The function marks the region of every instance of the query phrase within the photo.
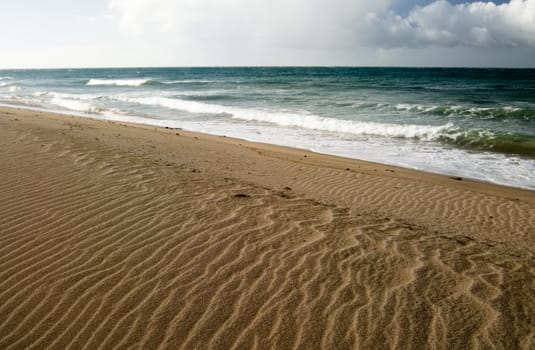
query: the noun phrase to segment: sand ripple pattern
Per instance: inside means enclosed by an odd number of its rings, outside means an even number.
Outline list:
[[[293,194],[290,189],[268,189],[200,172],[185,166],[165,164],[127,151],[102,149],[97,152],[73,144],[48,141],[27,133],[13,132],[0,141],[0,349],[365,349],[408,348],[465,349],[531,349],[535,347],[535,263],[531,253],[500,242],[479,241],[468,235],[439,233],[383,216],[364,215],[354,208],[325,204]],[[20,147],[24,147],[26,157],[20,158]]]

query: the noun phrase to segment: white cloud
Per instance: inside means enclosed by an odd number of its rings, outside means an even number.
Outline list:
[[[210,45],[214,43],[235,42],[246,45],[266,46],[284,48],[300,48],[353,47],[359,40],[360,31],[355,28],[361,21],[362,15],[369,12],[385,12],[391,0],[362,1],[348,0],[223,0],[111,0],[110,7],[119,14],[121,28],[124,32],[137,37],[154,38],[161,34],[175,42],[195,42],[199,45]]]
[[[113,58],[121,57],[131,65],[369,65],[439,65],[532,66],[535,53],[535,0],[514,0],[498,6],[490,2],[477,2],[455,5],[443,0],[435,1],[424,7],[414,6],[407,15],[401,16],[393,11],[399,0],[137,0],[107,0],[113,17],[112,23],[120,30],[121,35],[116,44],[121,54],[114,54]],[[406,0],[404,10],[417,0]]]
[[[453,5],[446,1],[440,0],[423,7],[415,7],[407,17],[403,18],[391,12],[385,15],[377,14],[369,14],[366,20],[370,28],[368,40],[369,44],[385,47],[413,47],[436,46],[452,47],[457,46],[480,47],[535,47],[535,0],[512,0],[508,3],[497,5],[491,2],[476,2],[465,4]]]
[[[398,47],[453,46],[492,47],[535,47],[535,0],[515,0],[499,5],[489,2],[476,2],[454,5],[444,0],[439,0],[423,7],[417,6],[404,18],[389,10],[394,0],[359,1],[353,0],[129,0],[110,0],[110,8],[118,13],[121,31],[137,38],[144,38],[149,41],[172,40],[174,44],[189,43],[196,47],[216,45],[222,47],[229,43],[262,47],[325,49],[341,48],[346,49],[366,45],[390,48]]]

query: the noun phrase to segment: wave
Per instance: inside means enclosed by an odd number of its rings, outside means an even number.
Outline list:
[[[85,85],[92,86],[133,86],[135,87],[145,85],[163,85],[188,84],[203,84],[216,82],[214,80],[194,79],[183,80],[179,80],[161,81],[153,79],[90,79]]]
[[[86,84],[86,85],[91,86],[140,86],[148,83],[152,80],[150,79],[90,79]]]
[[[0,77],[0,81],[5,80],[14,80],[15,78],[7,76],[5,77]]]
[[[185,80],[181,80],[163,81],[160,83],[170,85],[175,84],[186,84],[205,83],[212,83],[217,82],[213,80],[197,79],[189,79]]]
[[[531,121],[531,120],[535,121],[535,108],[522,108],[514,107],[506,106],[508,107],[494,108],[459,108],[453,111],[447,110],[438,109],[433,112],[437,114],[449,115],[453,113],[460,115],[465,116],[477,117],[481,119],[496,119],[498,120],[513,119]]]
[[[35,92],[32,100],[45,108],[55,108],[84,113],[111,115],[122,114],[132,115],[136,109],[135,105],[127,109],[131,112],[123,112],[106,106],[114,101],[162,107],[173,110],[178,110],[196,114],[205,114],[217,116],[231,120],[253,122],[268,125],[300,129],[336,134],[340,137],[351,139],[351,135],[363,137],[374,136],[388,138],[409,139],[432,142],[438,144],[448,145],[461,149],[526,156],[530,158],[535,158],[535,136],[516,133],[508,133],[483,129],[466,129],[449,123],[442,125],[432,125],[400,124],[330,118],[317,115],[304,111],[295,111],[281,110],[277,111],[254,108],[235,107],[176,98],[162,97],[151,97],[105,96],[98,94],[73,94],[53,92]],[[159,113],[155,109],[152,114]]]
[[[64,108],[75,111],[91,113],[102,113],[105,109],[83,101],[79,100],[66,99],[58,97],[53,97],[50,101],[50,103],[56,106]]]
[[[361,136],[375,136],[395,138],[414,139],[437,142],[452,145],[458,148],[513,154],[535,157],[535,138],[527,135],[500,133],[484,130],[464,130],[450,123],[436,126],[432,125],[398,124],[346,120],[323,117],[305,112],[301,113],[282,111],[277,112],[243,108],[161,97],[147,97],[145,98],[124,98],[125,102],[130,102],[147,105],[155,105],[171,109],[180,110],[192,113],[223,115],[228,116],[233,119],[274,124],[279,126],[300,128],[326,132],[349,134]]]
[[[522,155],[524,156],[535,157],[535,137],[516,133],[502,133],[485,130],[466,130],[464,131],[452,132],[441,135],[438,139],[438,141],[461,148],[510,154]]]
[[[80,95],[49,92],[35,92],[30,96],[13,95],[0,102],[10,105],[21,106],[35,108],[43,110],[64,111],[81,112],[85,113],[100,114],[107,112],[113,113],[120,112],[119,110],[105,108],[91,103],[94,98],[88,95]]]
[[[102,113],[107,110],[92,103],[95,100],[101,96],[95,95],[81,95],[61,93],[49,92],[37,92],[33,94],[40,98],[46,99],[46,102],[54,106],[74,111],[89,113]]]
[[[9,87],[10,91],[12,90],[11,88],[15,86],[16,82],[12,81],[0,81],[0,87]]]
[[[442,133],[451,128],[451,124],[437,126],[406,124],[393,124],[373,122],[364,122],[338,119],[323,117],[308,113],[299,113],[284,111],[277,112],[218,105],[163,97],[149,97],[147,98],[124,98],[124,102],[131,102],[140,104],[161,106],[166,108],[180,110],[192,113],[205,114],[227,115],[233,119],[268,123],[286,127],[294,127],[320,131],[359,135],[372,135],[399,138],[413,138],[425,140],[433,140],[439,137]]]
[[[535,120],[535,107],[525,107],[523,108],[510,106],[498,107],[475,107],[454,105],[446,106],[411,104],[398,104],[392,107],[397,111],[405,111],[420,114],[425,114],[443,116],[452,116],[475,117],[481,119],[496,119],[500,120],[507,119],[514,119]]]

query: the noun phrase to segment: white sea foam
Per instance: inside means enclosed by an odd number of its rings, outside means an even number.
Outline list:
[[[48,92],[46,93],[42,93],[38,96],[49,98],[48,103],[58,107],[63,108],[74,111],[84,112],[91,113],[101,113],[105,109],[95,105],[91,103],[98,95],[79,95],[59,93]]]
[[[443,107],[436,105],[431,105],[413,104],[401,103],[394,106],[394,109],[398,111],[414,112],[423,113],[430,112],[438,109]],[[449,106],[451,107],[447,107],[447,111],[454,112],[458,110],[457,106]]]
[[[89,103],[83,101],[70,99],[66,99],[58,97],[53,97],[50,101],[50,103],[56,106],[76,111],[87,112],[91,111],[92,107],[93,106]]]
[[[227,114],[231,115],[237,112],[238,108],[198,102],[164,97],[142,97],[140,98],[118,98],[121,100],[140,104],[161,106],[166,108],[186,111],[191,113],[210,114]]]
[[[99,94],[75,94],[55,92],[50,91],[46,92],[40,91],[38,91],[33,93],[34,96],[44,98],[51,98],[55,97],[59,98],[68,99],[88,101],[95,101],[98,99],[103,97],[103,95]]]
[[[416,138],[424,140],[433,140],[452,127],[452,123],[438,126],[407,124],[394,124],[345,120],[323,117],[308,113],[299,113],[284,111],[277,112],[218,105],[163,97],[148,97],[146,98],[125,98],[124,101],[150,105],[158,105],[166,108],[186,111],[191,113],[227,115],[234,119],[268,123],[286,127],[292,127],[331,132],[358,135],[372,135],[401,138]]]
[[[21,90],[21,87],[16,85],[12,85],[14,86],[9,86],[9,92],[15,92]]]
[[[150,81],[150,79],[90,79],[86,84],[86,85],[91,86],[106,85],[104,86],[140,86]]]
[[[15,86],[16,82],[8,80],[6,81],[0,81],[0,87],[10,87],[10,91],[12,91],[11,87]]]
[[[5,80],[14,80],[15,78],[7,76],[5,77],[0,77],[0,81]]]
[[[411,104],[401,103],[396,105],[395,104],[395,109],[404,111],[407,110],[418,110],[423,108],[423,106],[421,105],[415,104]]]
[[[200,80],[188,79],[186,80],[178,80],[166,81],[162,81],[163,84],[181,84],[200,83],[212,83],[217,81],[212,80],[198,79]]]
[[[419,113],[438,112],[444,115],[477,115],[481,117],[488,116],[492,118],[493,114],[502,112],[509,113],[520,111],[521,108],[511,106],[497,107],[473,107],[458,105],[447,105],[445,106],[435,105],[409,104],[401,103],[393,106],[395,110],[405,112],[414,112]]]

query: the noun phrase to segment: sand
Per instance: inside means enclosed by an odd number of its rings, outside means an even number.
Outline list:
[[[521,190],[293,149],[189,132],[0,107],[0,349],[460,349],[535,349],[535,192]]]

